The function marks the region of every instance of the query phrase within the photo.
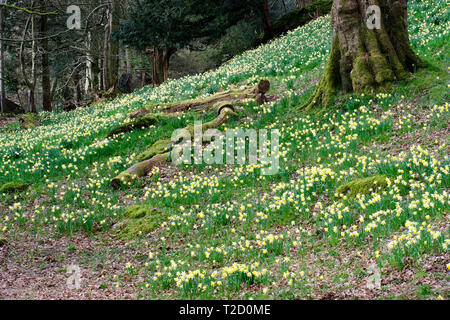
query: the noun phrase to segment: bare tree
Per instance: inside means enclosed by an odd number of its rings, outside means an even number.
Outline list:
[[[42,88],[43,94],[42,103],[44,111],[52,112],[51,87],[50,72],[49,55],[48,32],[48,19],[47,15],[42,15],[40,19],[40,31],[42,38],[41,42],[41,46],[43,51],[41,59],[42,63]],[[45,0],[40,0],[41,6],[45,12],[47,7]]]
[[[118,77],[119,55],[119,46],[118,42],[111,39],[111,34],[119,28],[120,12],[120,2],[117,0],[108,0],[108,14],[107,23],[105,27],[104,44],[103,71],[103,86],[105,90],[115,90],[117,86]]]
[[[4,58],[3,39],[2,41],[3,35],[3,7],[0,7],[0,112],[3,113],[5,108],[5,93],[6,95],[4,76]]]

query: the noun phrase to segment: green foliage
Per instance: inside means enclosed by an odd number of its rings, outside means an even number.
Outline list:
[[[333,0],[318,0],[302,9],[294,9],[288,12],[284,15],[279,18],[274,22],[272,26],[273,36],[276,37],[288,31],[296,28],[300,26],[304,25],[314,19],[315,17],[324,15],[330,12],[332,6]],[[264,41],[270,40],[262,33],[259,37]]]
[[[225,30],[253,12],[258,11],[259,5],[259,0],[250,0],[244,1],[230,0],[223,2],[211,0],[153,0],[145,1],[137,0],[129,13],[129,19],[121,22],[120,30],[114,33],[113,37],[121,40],[126,44],[130,45],[140,50],[144,50],[148,48],[165,46],[179,49],[191,45],[194,39],[206,42],[217,39],[221,36]]]
[[[258,35],[257,32],[258,28],[254,23],[244,20],[239,22],[234,26],[230,27],[226,32],[225,36],[220,40],[221,46],[221,54],[227,59],[237,55],[253,47],[258,39]]]

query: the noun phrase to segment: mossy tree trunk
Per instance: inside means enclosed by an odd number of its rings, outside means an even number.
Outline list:
[[[396,80],[403,80],[418,67],[426,66],[413,51],[410,45],[407,24],[407,0],[334,0],[332,10],[331,24],[333,29],[333,37],[331,53],[322,77],[312,98],[302,107],[308,109],[317,105],[328,105],[339,89],[345,92],[371,92],[386,89]],[[371,5],[380,7],[379,28],[369,28],[368,21],[374,23],[374,10],[368,10]]]

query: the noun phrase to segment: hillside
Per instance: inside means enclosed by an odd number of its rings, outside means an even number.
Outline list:
[[[27,298],[252,299],[448,299],[450,178],[449,129],[450,12],[446,1],[424,0],[409,3],[409,32],[414,51],[431,65],[428,69],[420,69],[407,80],[397,84],[389,92],[341,95],[333,107],[313,109],[307,112],[299,109],[312,93],[323,71],[331,46],[330,16],[322,17],[267,44],[236,57],[215,70],[166,82],[158,88],[148,87],[116,99],[66,113],[39,113],[42,125],[28,130],[21,129],[18,121],[0,127],[0,275],[0,299]],[[270,80],[272,100],[260,106],[250,98],[234,111],[238,114],[220,128],[277,129],[279,133],[279,171],[273,175],[261,175],[263,165],[162,165],[153,169],[150,174],[114,189],[110,181],[137,161],[136,157],[155,142],[170,137],[175,129],[184,128],[197,120],[210,121],[216,117],[214,109],[200,113],[189,110],[161,123],[110,136],[110,132],[125,121],[130,113],[149,105],[204,98],[227,89],[256,84],[262,79]],[[66,285],[68,265],[79,265],[84,278],[80,290],[69,290]],[[371,288],[366,284],[379,273],[380,287]]]

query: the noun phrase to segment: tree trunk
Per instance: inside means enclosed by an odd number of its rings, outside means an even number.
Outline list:
[[[86,94],[93,93],[94,89],[93,85],[95,76],[93,70],[93,58],[94,60],[92,53],[92,35],[91,31],[87,31],[86,48],[87,49],[86,56],[86,60],[85,81],[85,87],[84,89]]]
[[[262,4],[262,7],[261,14],[264,33],[264,38],[265,40],[272,39],[273,37],[272,21],[270,15],[268,0],[264,0]]]
[[[27,94],[27,103],[28,105],[27,110],[28,110],[32,113],[36,113],[35,101],[34,94],[34,90],[28,89]]]
[[[49,53],[49,48],[47,35],[48,29],[48,24],[47,15],[42,15],[41,18],[40,31],[42,39],[41,45],[43,50],[42,57],[42,79],[43,101],[43,107],[44,111],[52,112],[51,89],[50,76]],[[43,12],[46,12],[46,0],[41,0],[41,5]]]
[[[112,87],[114,91],[117,86],[118,78],[119,56],[119,46],[118,42],[111,39],[111,34],[119,28],[120,12],[120,2],[117,0],[112,0],[109,5],[108,12],[108,23],[105,29],[104,48],[103,85],[105,91],[109,91]]]
[[[154,87],[158,87],[160,85],[168,79],[169,61],[171,56],[176,52],[175,48],[165,46],[163,47],[155,47],[152,51],[153,56],[152,71],[152,79]]]
[[[130,120],[150,115],[156,110],[167,114],[172,113],[185,112],[190,110],[199,111],[208,110],[216,104],[225,101],[231,101],[231,105],[240,104],[246,100],[252,99],[256,100],[259,104],[263,104],[275,97],[267,97],[266,94],[270,89],[270,81],[263,79],[256,85],[237,88],[231,88],[225,91],[219,92],[203,98],[191,99],[177,102],[161,104],[152,104],[134,112],[129,115]]]
[[[145,63],[146,57],[143,53],[141,56],[142,69],[141,70],[141,87],[144,87],[146,84],[146,72]]]
[[[29,108],[30,112],[34,113],[38,113],[37,112],[35,101],[35,96],[34,98],[35,92],[37,79],[36,64],[36,55],[37,57],[36,51],[37,53],[36,46],[36,40],[34,40],[34,38],[36,33],[35,20],[34,15],[31,19],[31,33],[33,38],[31,52],[32,57],[31,58],[31,87],[29,88],[28,95],[28,100]],[[32,4],[34,5],[34,0]]]
[[[5,93],[6,95],[4,76],[5,78],[4,69],[4,54],[3,41],[1,40],[3,37],[3,7],[0,7],[0,113],[3,113],[5,109]]]
[[[315,1],[317,0],[297,0],[297,7],[298,9],[302,9],[306,7],[306,6],[311,4]]]
[[[310,108],[319,104],[327,106],[340,88],[345,92],[372,92],[379,89],[384,90],[388,89],[394,81],[406,79],[410,72],[414,72],[416,68],[426,66],[413,51],[410,45],[407,27],[407,0],[334,0],[333,4],[331,22],[333,30],[333,39],[331,53],[322,77],[312,97],[303,107]],[[368,10],[369,5],[378,5],[382,14],[379,16],[380,28],[368,28],[374,25],[374,11]]]
[[[80,81],[80,77],[78,69],[73,72],[72,79],[74,87],[75,95],[75,99],[77,107],[78,107],[81,105],[82,99],[82,95]]]

